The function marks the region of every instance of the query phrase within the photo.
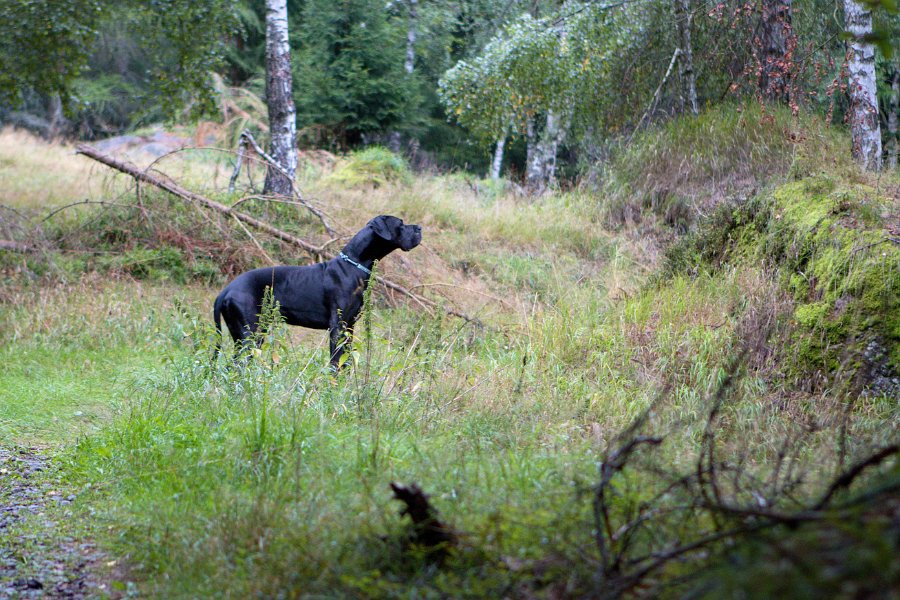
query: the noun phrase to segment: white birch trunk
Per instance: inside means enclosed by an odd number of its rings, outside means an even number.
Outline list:
[[[552,111],[548,112],[544,134],[542,137],[543,157],[543,179],[548,184],[555,182],[555,173],[557,162],[557,158],[558,148],[562,141],[563,135],[563,130],[560,118]]]
[[[498,180],[500,177],[506,139],[506,135],[504,134],[497,140],[491,166],[490,176],[492,180]]]
[[[682,97],[688,109],[696,116],[699,112],[696,85],[696,80],[693,61],[691,35],[693,14],[690,9],[689,0],[675,0],[675,12],[681,53],[680,57],[680,75],[682,87]]]
[[[528,121],[527,137],[526,182],[528,187],[536,193],[542,193],[555,179],[555,171],[558,147],[565,135],[559,117],[551,110],[546,116],[545,124],[540,134],[536,131],[533,120]]]
[[[290,179],[273,169],[268,169],[264,187],[264,193],[291,195],[293,190],[292,183],[297,165],[297,153],[295,144],[296,130],[296,120],[295,107],[292,95],[292,80],[288,31],[287,0],[266,0],[266,95],[271,137],[271,155],[290,175]]]
[[[888,164],[891,169],[896,169],[898,165],[898,145],[900,145],[900,140],[898,140],[898,110],[900,110],[900,62],[895,59],[893,63],[893,68],[891,84],[891,97],[888,109]]]
[[[525,171],[526,185],[529,187],[540,181],[540,170],[537,165],[538,142],[534,119],[534,117],[529,117],[526,123],[526,173]]]
[[[846,28],[853,38],[850,44],[850,58],[848,66],[848,92],[850,100],[850,112],[849,117],[851,132],[853,157],[867,170],[878,170],[881,166],[881,156],[882,150],[877,98],[876,99],[875,49],[872,44],[862,41],[865,36],[872,33],[872,14],[854,0],[844,0]]]
[[[418,10],[418,0],[407,0],[409,6],[408,17],[408,23],[405,68],[405,72],[410,75],[414,72],[415,56],[415,46],[417,38]]]

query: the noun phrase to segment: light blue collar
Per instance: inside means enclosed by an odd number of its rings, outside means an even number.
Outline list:
[[[339,257],[346,262],[347,262],[369,275],[371,275],[372,271],[361,264],[355,261],[343,252],[340,252]]]

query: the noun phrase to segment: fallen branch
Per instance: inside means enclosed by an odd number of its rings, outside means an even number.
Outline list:
[[[265,222],[184,188],[173,182],[142,170],[133,165],[106,155],[89,145],[81,144],[76,147],[76,152],[99,162],[128,175],[141,182],[149,183],[173,195],[189,202],[202,206],[238,220],[270,235],[275,238],[300,248],[316,259],[321,261],[335,257],[325,253],[323,248],[333,242],[332,240],[318,247],[298,237],[277,228]],[[401,285],[377,275],[376,280],[387,288],[406,296],[425,307],[438,308],[438,303],[416,294]],[[479,320],[464,313],[448,308],[442,308],[446,313],[463,319],[471,323],[482,325]]]
[[[673,54],[664,76],[654,94],[650,104],[645,112],[642,116],[631,135],[629,141],[633,138],[644,122],[655,110],[659,100],[661,92],[665,86],[673,70],[674,66],[682,52],[681,48],[676,48]]]
[[[322,260],[326,258],[317,247],[299,238],[272,226],[247,214],[235,211],[220,203],[186,189],[171,181],[163,179],[147,172],[141,170],[131,164],[123,162],[102,153],[89,145],[81,144],[76,147],[76,152],[93,159],[119,171],[129,175],[139,181],[151,184],[163,190],[184,200],[198,204],[228,216],[233,216],[239,220],[271,235],[276,238],[301,248],[317,259]]]
[[[272,168],[282,174],[290,181],[293,194],[298,201],[302,205],[319,219],[326,230],[331,236],[336,236],[337,232],[329,225],[323,213],[305,200],[297,187],[291,174],[285,169],[271,156],[262,150],[253,137],[247,130],[241,133],[239,146],[238,161],[231,179],[229,190],[233,189],[233,183],[236,179],[239,173],[241,157],[242,157],[247,143],[251,145],[256,153]]]

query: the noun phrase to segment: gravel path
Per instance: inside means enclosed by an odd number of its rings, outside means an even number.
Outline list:
[[[74,514],[67,508],[75,499],[75,495],[65,495],[58,490],[61,484],[48,459],[36,448],[0,448],[0,599],[64,598],[68,599],[109,598],[108,587],[95,574],[97,565],[105,558],[91,543],[73,538],[62,523]]]

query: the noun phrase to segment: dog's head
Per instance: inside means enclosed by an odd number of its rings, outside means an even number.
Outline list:
[[[367,225],[380,237],[388,241],[393,243],[403,251],[408,251],[418,246],[422,238],[422,233],[420,225],[405,225],[402,220],[394,216],[385,215],[381,215],[372,219]]]

